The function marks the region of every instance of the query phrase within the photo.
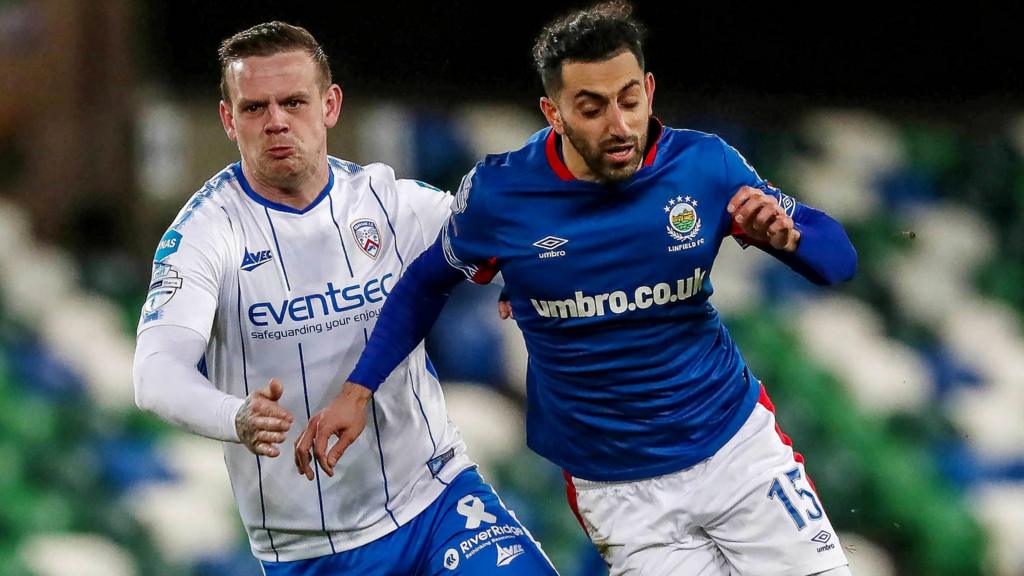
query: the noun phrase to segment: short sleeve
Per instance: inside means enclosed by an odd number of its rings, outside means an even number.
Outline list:
[[[222,221],[205,214],[197,214],[182,225],[171,226],[159,241],[154,257],[152,277],[138,327],[138,334],[153,326],[171,325],[189,328],[199,333],[208,341],[218,302],[225,261],[226,248],[219,226],[229,226],[225,215]]]
[[[453,197],[444,191],[429,184],[420,181],[407,179],[398,179],[396,183],[397,191],[400,198],[407,202],[420,226],[423,238],[423,246],[431,245],[450,216]]]
[[[478,165],[464,177],[452,204],[452,213],[440,234],[446,260],[450,266],[463,272],[469,280],[479,284],[488,284],[498,272],[497,251],[494,245],[493,216],[488,205],[488,192],[483,183]]]

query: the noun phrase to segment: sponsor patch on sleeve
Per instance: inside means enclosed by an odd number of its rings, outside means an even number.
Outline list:
[[[172,229],[167,231],[158,244],[157,250],[154,256],[154,261],[159,262],[178,251],[182,238],[182,234]]]
[[[444,193],[444,191],[437,187],[425,182],[417,180],[411,180],[416,184],[421,187],[438,192]]]

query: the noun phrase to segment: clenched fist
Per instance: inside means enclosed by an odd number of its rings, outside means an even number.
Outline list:
[[[795,252],[799,243],[800,231],[796,229],[793,221],[779,204],[775,197],[764,193],[762,190],[743,185],[728,203],[727,210],[735,222],[752,242],[769,245],[774,248],[788,252]]]

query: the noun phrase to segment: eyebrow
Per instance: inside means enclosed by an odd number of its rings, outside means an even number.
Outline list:
[[[299,91],[288,95],[278,100],[280,102],[287,102],[293,100],[309,100],[310,96],[307,92],[303,91]]]
[[[604,95],[584,89],[580,89],[574,96],[574,100],[582,98],[590,98],[605,102],[607,99]],[[640,86],[640,80],[633,79],[618,90],[617,94],[621,94],[635,86]]]
[[[268,99],[239,99],[238,104],[240,108],[246,108],[255,105],[259,106],[268,104]],[[278,99],[279,103],[287,102],[293,100],[307,100],[310,98],[309,94],[304,91],[300,91],[288,95],[282,98]]]

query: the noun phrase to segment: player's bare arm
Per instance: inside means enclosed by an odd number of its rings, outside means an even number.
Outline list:
[[[240,442],[257,455],[275,457],[280,454],[279,448],[273,445],[283,442],[293,420],[292,414],[277,402],[283,394],[283,386],[276,378],[270,380],[267,386],[251,393],[239,409],[235,418],[235,424]]]
[[[339,395],[324,409],[313,416],[295,444],[295,461],[298,471],[310,480],[314,479],[310,453],[311,449],[317,462],[328,476],[333,476],[335,466],[345,451],[361,434],[366,424],[366,405],[372,395],[369,389],[353,382],[345,382]],[[338,436],[338,441],[328,450],[328,442],[332,436]]]
[[[743,185],[736,193],[727,205],[727,210],[749,239],[757,243],[766,243],[776,249],[794,253],[799,243],[800,232],[796,229],[792,220],[774,197],[765,193],[759,189]]]

